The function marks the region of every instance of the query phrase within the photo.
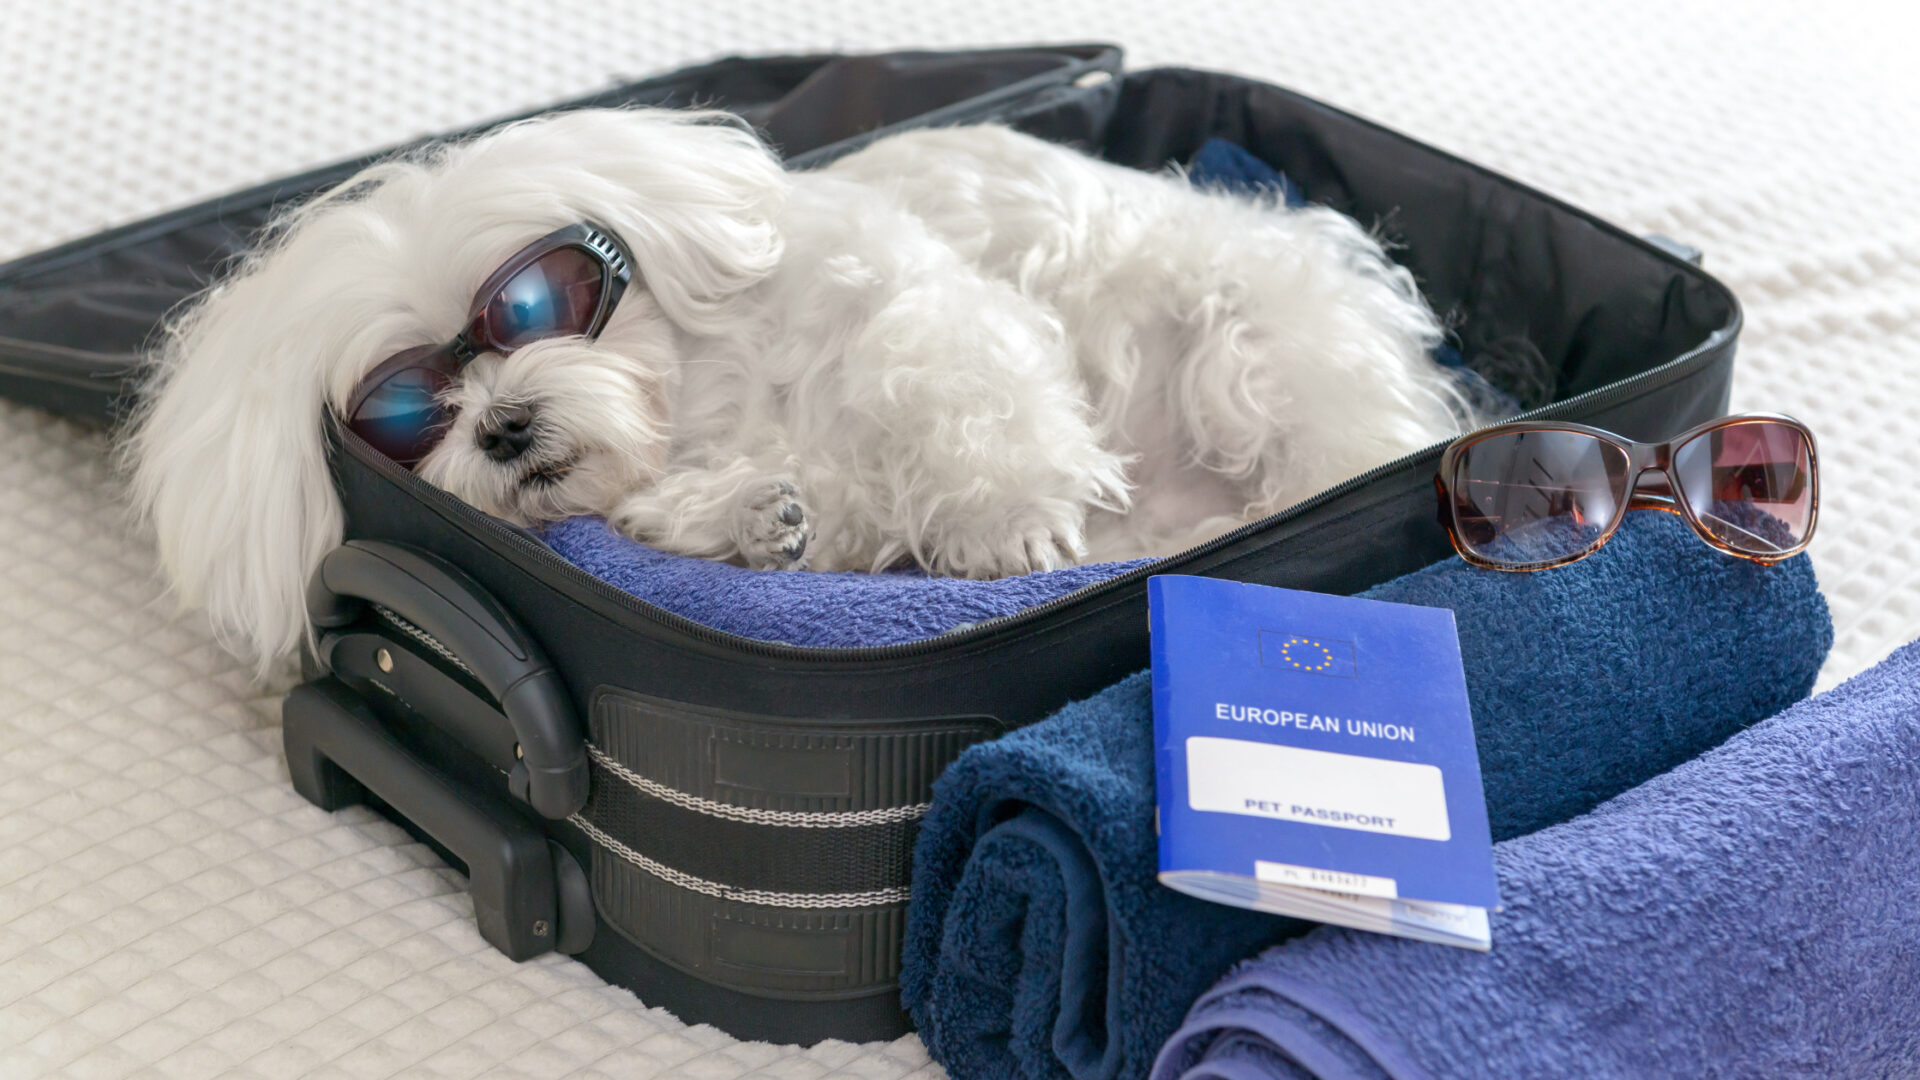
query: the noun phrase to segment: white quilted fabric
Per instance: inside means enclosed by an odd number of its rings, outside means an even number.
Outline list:
[[[1822,433],[1827,500],[1814,556],[1840,635],[1822,685],[1859,670],[1920,631],[1914,462],[1920,453],[1920,142],[1915,16],[1881,8],[1637,1],[1588,5],[1233,2],[1194,9],[1157,0],[984,0],[916,5],[884,0],[629,5],[553,0],[462,6],[353,0],[58,4],[0,1],[0,259],[353,152],[723,53],[1104,38],[1127,45],[1135,66],[1169,62],[1235,69],[1300,88],[1534,183],[1635,229],[1664,232],[1699,245],[1748,306],[1735,406],[1794,411]],[[253,687],[196,618],[173,619],[157,601],[148,546],[125,532],[101,439],[17,407],[0,405],[0,1076],[505,1077],[891,1078],[939,1074],[917,1042],[805,1049],[740,1043],[650,1009],[567,959],[511,965],[476,936],[461,881],[402,833],[361,810],[327,816],[292,794],[279,756],[277,687]]]

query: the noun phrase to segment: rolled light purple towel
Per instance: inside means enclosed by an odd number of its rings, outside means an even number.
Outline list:
[[[1586,816],[1495,846],[1505,910],[1492,917],[1494,949],[1485,954],[1326,928],[1243,963],[1200,999],[1154,1064],[1153,1080],[1441,1080],[1445,1078],[1886,1077],[1920,1074],[1920,642],[1834,690],[1803,702],[1731,738],[1726,744],[1606,802]]]

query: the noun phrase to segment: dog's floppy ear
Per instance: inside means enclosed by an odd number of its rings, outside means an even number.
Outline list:
[[[732,317],[728,301],[774,270],[783,253],[783,238],[777,221],[790,184],[781,163],[738,118],[720,112],[639,109],[635,110],[586,110],[533,121],[474,144],[475,151],[527,159],[529,180],[540,171],[534,160],[550,166],[573,165],[548,184],[578,210],[619,234],[637,260],[636,284],[648,288],[669,320],[692,333],[723,333]]]
[[[282,224],[280,239],[243,263],[235,273],[169,322],[119,455],[130,476],[132,507],[156,538],[161,566],[183,606],[204,606],[223,645],[256,663],[263,677],[275,660],[295,650],[307,632],[303,596],[310,573],[343,536],[343,513],[332,485],[326,456],[325,411],[333,381],[356,377],[337,360],[364,353],[405,318],[405,311],[370,300],[349,273],[357,245],[379,242],[378,223],[325,197]]]
[[[273,660],[297,647],[305,631],[304,590],[306,576],[341,538],[344,518],[330,482],[324,448],[322,371],[317,363],[302,371],[286,355],[303,351],[297,343],[259,338],[250,329],[273,321],[252,319],[259,281],[242,279],[209,296],[170,332],[124,452],[132,468],[132,503],[157,538],[161,566],[182,604],[205,607],[224,646],[258,663],[261,676]]]

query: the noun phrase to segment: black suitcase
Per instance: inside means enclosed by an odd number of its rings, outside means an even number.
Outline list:
[[[348,536],[317,573],[308,600],[319,646],[284,711],[285,750],[295,787],[324,808],[364,801],[399,819],[468,873],[481,933],[510,957],[568,951],[647,1002],[744,1037],[789,1042],[891,1038],[908,1029],[896,988],[914,832],[937,774],[963,747],[1032,721],[1147,664],[1144,569],[1025,611],[919,642],[865,649],[802,648],[730,636],[654,607],[577,570],[533,537],[429,487],[336,427],[332,460]],[[1146,170],[1185,160],[1218,135],[1283,168],[1310,199],[1385,225],[1436,308],[1454,317],[1458,351],[1497,382],[1515,356],[1543,356],[1552,384],[1513,388],[1539,417],[1579,418],[1645,440],[1724,412],[1741,314],[1735,298],[1673,245],[1641,240],[1515,182],[1295,93],[1233,76],[1172,68],[1119,75],[1117,50],[1085,47],[722,61],[567,104],[713,102],[753,116],[800,167],[823,162],[895,126],[995,120]],[[341,180],[365,158],[139,223],[0,267],[0,393],[71,414],[108,418],[123,393],[126,366],[156,319],[240,245],[277,203]],[[1150,568],[1352,593],[1450,554],[1434,515],[1434,448],[1368,472],[1299,505]]]

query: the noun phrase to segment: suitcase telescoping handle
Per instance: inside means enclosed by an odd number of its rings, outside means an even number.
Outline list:
[[[321,629],[345,628],[359,618],[366,603],[379,605],[421,630],[455,656],[497,702],[513,730],[526,776],[526,800],[548,819],[565,819],[583,808],[589,792],[589,767],[582,733],[561,680],[533,640],[507,611],[466,575],[433,555],[388,542],[353,540],[329,552],[310,582],[307,598],[309,618]]]
[[[595,926],[589,882],[573,855],[544,835],[533,819],[507,801],[473,792],[449,779],[390,735],[356,694],[331,676],[294,688],[283,707],[283,739],[293,785],[301,795],[327,812],[363,802],[367,791],[380,798],[465,864],[478,927],[485,940],[517,962],[551,951],[576,954],[590,945]]]

